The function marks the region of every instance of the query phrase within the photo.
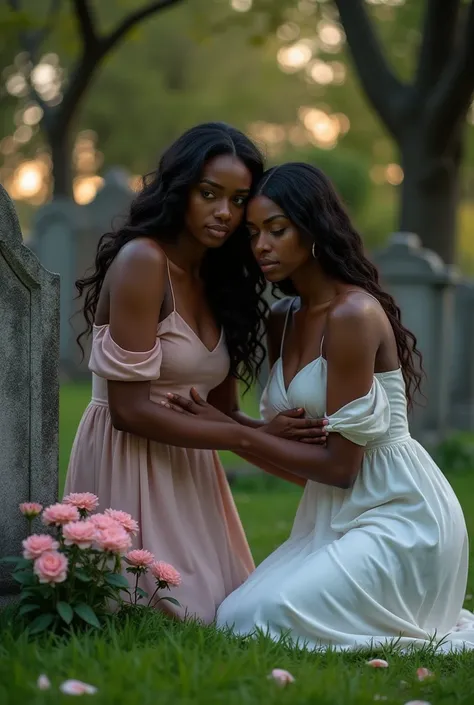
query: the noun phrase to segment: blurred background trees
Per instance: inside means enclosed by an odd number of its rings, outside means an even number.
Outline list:
[[[0,8],[2,77],[0,103],[0,178],[16,201],[23,226],[27,231],[32,212],[54,194],[72,193],[78,203],[88,203],[100,187],[106,168],[119,165],[128,171],[131,185],[137,185],[139,175],[153,168],[160,151],[186,127],[204,120],[226,120],[247,131],[264,148],[270,162],[300,158],[319,165],[330,175],[350,209],[370,248],[382,243],[390,231],[401,228],[414,230],[449,261],[456,259],[467,271],[474,268],[472,184],[474,175],[471,95],[474,15],[471,4],[461,0],[412,2],[397,0],[181,0],[143,16],[104,55],[94,54],[94,37],[108,37],[139,9],[160,4],[133,0],[104,3],[93,0],[4,0]],[[79,62],[88,67],[88,80],[70,115],[64,108]],[[68,115],[66,135],[50,118],[61,113]],[[54,147],[55,140],[64,145],[62,163]],[[434,140],[428,127],[437,124]],[[438,99],[442,88],[449,101]]]

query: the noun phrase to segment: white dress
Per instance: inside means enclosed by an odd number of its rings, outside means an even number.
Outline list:
[[[328,431],[338,433],[365,449],[362,467],[353,487],[347,490],[308,481],[296,515],[290,538],[264,561],[239,588],[227,597],[218,609],[217,622],[219,627],[232,627],[235,633],[246,635],[258,628],[277,641],[284,633],[295,643],[308,648],[330,647],[339,650],[378,645],[397,640],[401,647],[425,645],[434,638],[441,652],[463,647],[474,649],[474,615],[462,609],[466,588],[468,565],[468,539],[462,509],[449,483],[426,451],[409,433],[404,382],[401,369],[375,374],[371,390],[366,396],[352,401],[328,418]],[[310,417],[326,416],[327,361],[321,355],[300,371],[285,390],[281,356],[275,363],[261,401],[262,416],[267,421],[283,410],[302,406]]]

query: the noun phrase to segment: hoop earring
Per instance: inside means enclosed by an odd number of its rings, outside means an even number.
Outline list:
[[[311,250],[313,259],[317,259],[317,256],[315,250],[315,242],[313,242],[312,248]]]

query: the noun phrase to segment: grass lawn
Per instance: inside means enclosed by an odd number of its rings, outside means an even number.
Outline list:
[[[372,669],[365,664],[369,654],[313,654],[289,648],[283,643],[275,644],[263,638],[252,640],[229,638],[211,628],[201,628],[193,624],[170,623],[159,614],[144,615],[142,619],[110,628],[106,633],[84,635],[61,642],[48,635],[37,641],[28,641],[16,625],[7,624],[6,614],[0,616],[0,704],[5,705],[43,705],[68,702],[68,696],[59,693],[57,685],[67,678],[77,678],[97,686],[98,694],[85,697],[88,702],[104,705],[212,705],[270,705],[278,703],[332,705],[364,705],[380,701],[392,705],[419,700],[435,705],[468,704],[473,703],[474,673],[474,654],[436,656],[428,650],[404,656],[389,651],[384,655],[389,662],[389,669]],[[234,494],[257,564],[287,537],[300,495],[299,491],[282,483],[251,488],[246,479],[237,481]],[[61,465],[64,474],[69,449],[81,411],[89,396],[89,389],[74,389],[72,396],[63,389],[61,409]],[[474,484],[469,473],[457,473],[450,478],[465,510],[470,536],[474,535]],[[266,678],[273,668],[286,668],[297,680],[282,690]],[[46,673],[54,685],[50,691],[38,691],[34,683],[41,673]],[[419,683],[416,677],[416,669],[422,665],[435,672],[435,678]],[[470,572],[468,593],[474,592],[474,572]],[[472,604],[468,596],[466,608]]]

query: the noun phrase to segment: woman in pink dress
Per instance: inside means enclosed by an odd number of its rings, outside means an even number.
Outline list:
[[[190,423],[187,417],[165,408],[166,393],[186,393],[191,386],[220,409],[234,393],[237,380],[249,385],[255,380],[264,352],[261,342],[262,322],[267,308],[261,295],[266,282],[254,258],[242,222],[246,202],[263,171],[263,159],[254,144],[238,130],[217,122],[194,127],[177,140],[163,156],[156,171],[148,177],[132,205],[126,224],[115,233],[107,234],[100,240],[93,275],[76,283],[81,295],[85,293],[84,313],[93,342],[89,365],[93,374],[92,399],[84,413],[71,454],[65,493],[91,491],[99,496],[101,506],[128,511],[141,525],[134,547],[148,549],[159,559],[173,564],[182,575],[182,585],[172,591],[182,608],[161,602],[162,607],[180,617],[188,614],[210,623],[220,602],[243,582],[255,566],[216,450],[234,448],[233,425],[223,421]],[[304,423],[296,416],[285,421],[283,434]],[[243,418],[236,406],[230,412],[233,418],[255,426],[261,423]],[[142,587],[151,594],[154,582],[145,579]]]

